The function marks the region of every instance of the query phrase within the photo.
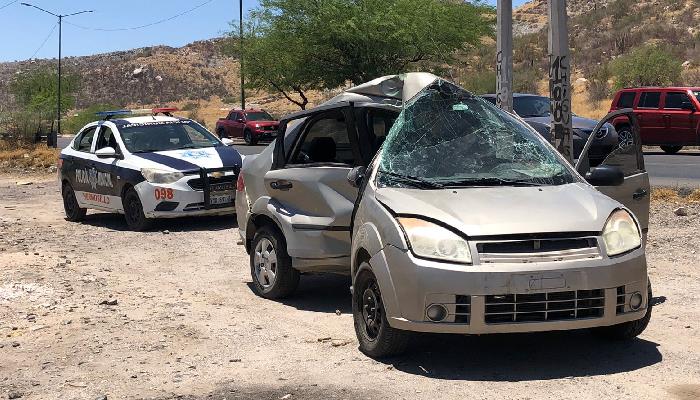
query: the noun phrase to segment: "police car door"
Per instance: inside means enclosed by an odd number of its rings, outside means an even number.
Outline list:
[[[295,258],[311,260],[333,260],[332,265],[343,268],[349,266],[351,217],[358,190],[349,184],[347,177],[350,170],[361,163],[361,159],[352,110],[349,106],[338,105],[304,114],[300,133],[288,149],[282,137],[277,138],[273,169],[265,175],[265,187],[277,212],[277,219],[281,224],[286,237],[288,254]],[[280,131],[290,122],[286,121]]]
[[[95,147],[94,152],[95,158],[91,165],[94,170],[91,184],[95,184],[94,189],[97,196],[92,197],[93,202],[98,203],[99,207],[111,210],[123,210],[120,194],[122,185],[121,185],[119,173],[119,163],[123,158],[123,151],[117,140],[116,134],[110,127],[105,124],[101,124],[96,135]]]
[[[94,169],[94,165],[97,158],[94,154],[94,145],[96,137],[97,126],[90,126],[79,133],[73,143],[70,154],[70,157],[64,160],[64,165],[69,181],[75,192],[76,198],[81,207],[86,208],[102,208],[99,203],[94,200],[98,196],[96,182],[97,184],[97,175]]]
[[[599,166],[613,166],[621,169],[624,175],[624,182],[617,186],[597,186],[598,190],[623,204],[633,212],[639,221],[645,237],[648,230],[650,207],[650,184],[648,174],[645,168],[639,124],[631,109],[626,109],[611,113],[598,123],[597,129],[607,122],[611,122],[615,119],[628,118],[632,129],[632,136],[623,138],[617,147],[610,149],[610,152]],[[584,176],[591,171],[588,159],[588,149],[585,148],[577,164],[578,171]],[[597,130],[590,134],[591,139],[596,136]]]

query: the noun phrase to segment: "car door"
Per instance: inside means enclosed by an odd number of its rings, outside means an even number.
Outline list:
[[[613,112],[600,121],[596,128],[603,127],[603,123],[618,118],[622,115],[627,115],[629,123],[632,127],[632,140],[622,143],[611,151],[599,166],[614,166],[620,168],[624,175],[624,182],[618,186],[597,187],[598,190],[623,204],[635,214],[645,235],[648,230],[650,206],[650,184],[648,174],[645,168],[642,147],[641,137],[639,131],[639,125],[631,109]],[[584,152],[576,167],[583,176],[590,170],[588,160],[588,149],[584,148]]]
[[[286,236],[288,252],[290,256],[302,259],[337,259],[346,257],[349,265],[351,216],[358,191],[347,181],[347,175],[354,166],[362,164],[353,114],[351,107],[339,105],[303,115],[305,119],[299,135],[293,143],[285,145],[283,138],[278,137],[272,170],[266,173],[264,180],[266,188]],[[282,121],[281,132],[289,121]]]
[[[73,143],[73,155],[63,161],[69,165],[65,166],[68,176],[68,178],[75,192],[76,198],[81,207],[93,207],[93,202],[89,200],[95,192],[92,182],[94,179],[91,171],[96,158],[94,154],[94,144],[96,137],[97,126],[91,126],[84,129],[77,137]]]
[[[113,148],[117,154],[117,157],[101,158],[96,155],[95,160],[92,164],[96,172],[96,181],[95,192],[96,196],[93,196],[92,201],[97,204],[102,208],[113,210],[122,210],[122,205],[120,197],[121,189],[119,169],[119,163],[124,154],[120,145],[117,140],[116,134],[108,125],[99,125],[95,147],[95,154],[99,150],[109,147]]]
[[[664,143],[667,137],[666,127],[660,109],[662,93],[660,90],[646,91],[640,93],[635,111],[645,143]]]
[[[244,132],[245,128],[245,114],[241,112],[236,112],[233,116],[233,120],[231,121],[232,133],[232,137],[243,137]]]
[[[668,91],[665,95],[664,106],[662,116],[667,137],[667,141],[663,144],[686,145],[692,145],[697,143],[697,134],[695,128],[697,117],[695,109],[689,109],[689,107],[694,107],[689,95],[683,91]]]

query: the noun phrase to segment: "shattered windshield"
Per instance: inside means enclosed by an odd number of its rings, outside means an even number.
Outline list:
[[[377,184],[384,186],[432,189],[447,187],[490,186],[519,186],[560,185],[574,182],[575,178],[563,159],[544,143],[538,134],[516,119],[487,102],[446,81],[437,80],[408,102],[390,132],[382,149]]]

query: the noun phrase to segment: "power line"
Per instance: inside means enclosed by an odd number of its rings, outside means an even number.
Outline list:
[[[14,4],[20,0],[14,0],[9,2],[4,5],[0,6],[0,10],[4,9],[4,8],[8,7],[13,4]]]
[[[49,39],[53,34],[54,33],[56,28],[58,25],[58,23],[56,23],[52,28],[49,33],[41,44],[36,50],[33,54],[29,59],[33,59],[44,46]]]
[[[100,31],[109,32],[124,31],[141,29],[149,27],[170,21],[185,15],[194,11],[214,1],[215,0],[208,0],[199,4],[194,7],[173,16],[167,18],[143,25],[133,27],[117,28],[96,28],[84,26],[76,24],[69,22],[65,22],[65,23],[78,28],[86,30]]]

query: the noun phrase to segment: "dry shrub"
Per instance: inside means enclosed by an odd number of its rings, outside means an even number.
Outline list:
[[[670,188],[653,188],[651,197],[652,201],[673,202],[681,200],[678,194],[677,190]]]
[[[0,141],[0,169],[4,170],[27,169],[32,169],[47,168],[55,165],[59,155],[60,149],[48,148],[45,144],[22,147],[10,146],[8,143]]]
[[[687,200],[693,202],[700,202],[700,189],[696,189],[686,197]]]

